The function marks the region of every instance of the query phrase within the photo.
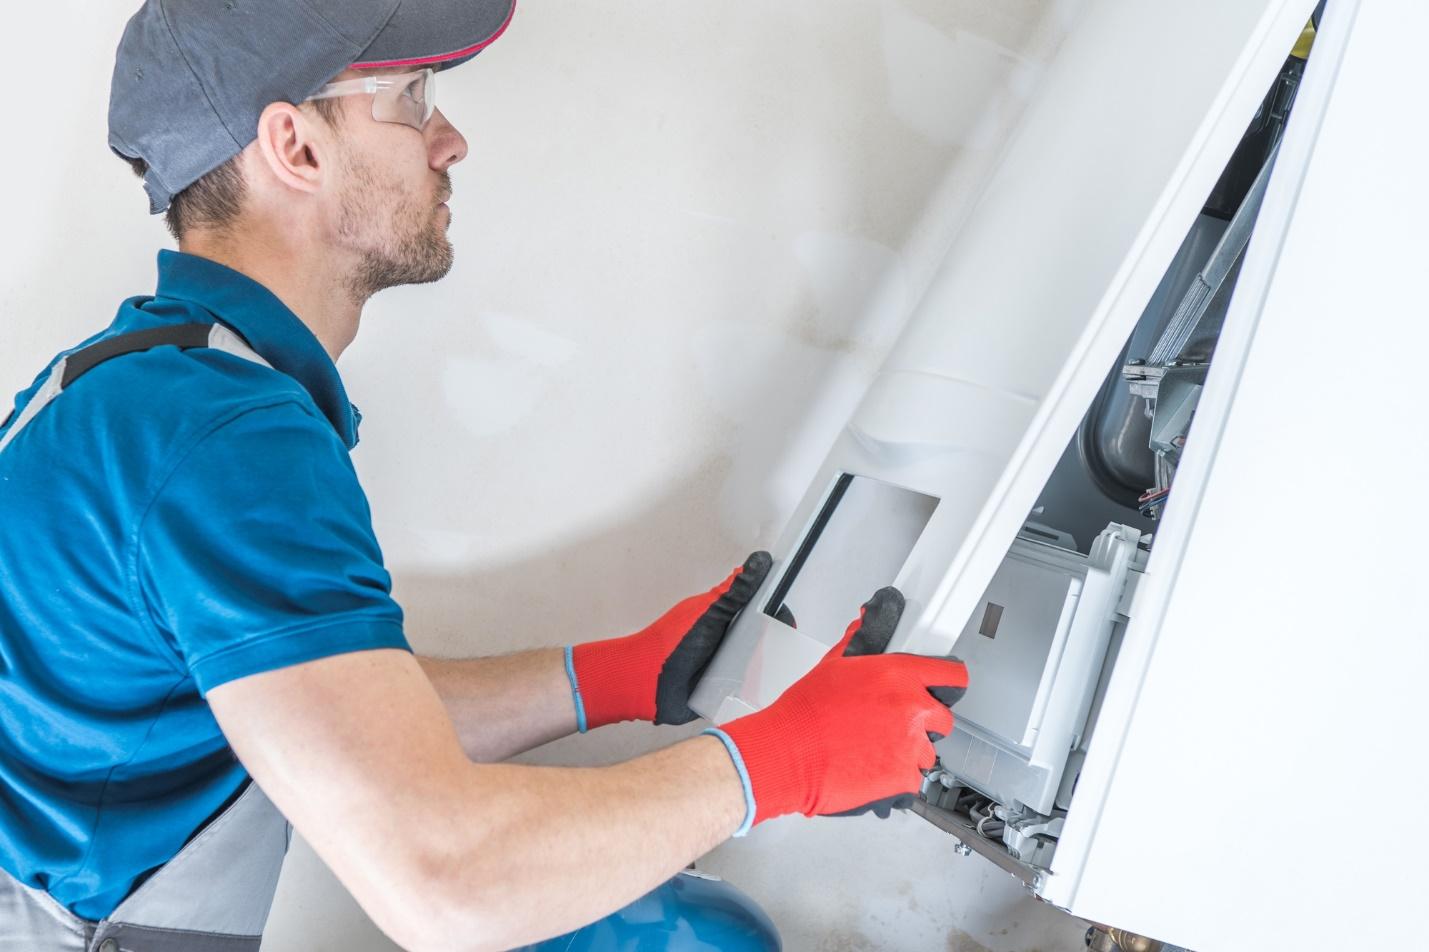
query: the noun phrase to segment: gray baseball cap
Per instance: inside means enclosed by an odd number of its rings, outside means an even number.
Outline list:
[[[301,102],[344,68],[399,67],[447,69],[471,58],[503,32],[514,12],[515,0],[148,0],[128,22],[116,53],[108,116],[110,149],[126,158],[142,158],[149,167],[143,181],[153,215],[166,210],[174,194],[238,154],[256,137],[258,116],[271,101]]]

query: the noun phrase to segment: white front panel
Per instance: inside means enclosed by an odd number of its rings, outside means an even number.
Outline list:
[[[1429,444],[1420,432],[1426,393],[1420,363],[1429,346],[1423,276],[1429,256],[1429,182],[1424,175],[1429,133],[1423,114],[1423,39],[1429,35],[1429,7],[1420,0],[1331,0],[1262,217],[1249,253],[1199,416],[1148,570],[1055,863],[1054,890],[1073,912],[1206,952],[1419,948],[1423,899],[1429,887],[1416,829],[1426,796],[1424,676],[1429,669],[1429,586],[1424,582],[1429,514],[1417,494],[1429,469]]]
[[[1177,0],[1092,0],[1060,50],[995,174],[891,356],[832,449],[774,550],[778,565],[757,600],[763,606],[841,472],[880,480],[937,498],[936,508],[894,580],[909,602],[891,649],[934,655],[949,654],[1220,173],[1313,7],[1313,0],[1201,0],[1191,9]],[[744,612],[709,668],[690,705],[706,716],[763,706],[811,667],[843,631],[846,608],[816,625],[800,614],[797,633],[762,612]],[[870,588],[841,594],[853,606],[873,593]],[[732,694],[745,704],[725,706]]]
[[[908,484],[942,498],[921,551],[921,590],[912,595],[918,614],[897,647],[937,655],[950,649],[1050,476],[1100,385],[1142,313],[1314,6],[1310,0],[1098,0],[1087,5],[979,205],[850,425],[854,439],[886,479],[905,468],[930,482]]]

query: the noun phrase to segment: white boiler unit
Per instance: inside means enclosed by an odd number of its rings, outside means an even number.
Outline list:
[[[994,173],[902,336],[815,476],[775,549],[776,566],[704,675],[692,706],[719,722],[767,705],[822,657],[875,588],[894,583],[908,602],[890,650],[964,658],[972,681],[915,809],[962,845],[1020,877],[1037,896],[1083,917],[1205,952],[1417,947],[1426,877],[1412,833],[1427,791],[1422,676],[1429,668],[1429,585],[1422,580],[1429,517],[1417,490],[1429,469],[1429,443],[1418,433],[1429,325],[1420,276],[1429,270],[1429,122],[1422,87],[1429,41],[1429,3],[1409,0],[1089,0],[1041,82]]]

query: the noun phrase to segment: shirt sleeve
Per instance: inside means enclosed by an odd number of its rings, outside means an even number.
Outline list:
[[[136,567],[142,610],[192,674],[201,694],[229,680],[341,653],[378,648],[410,649],[371,523],[369,507],[345,448],[328,422],[295,401],[245,411],[204,435],[183,455],[153,499],[138,529]]]

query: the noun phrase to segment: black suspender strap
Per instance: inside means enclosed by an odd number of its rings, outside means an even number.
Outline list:
[[[208,346],[213,325],[187,323],[132,332],[106,339],[68,356],[60,387],[68,387],[74,380],[104,361],[129,353],[169,345],[185,349]]]
[[[7,447],[38,413],[83,374],[104,362],[118,356],[162,346],[175,346],[181,349],[214,348],[249,361],[271,366],[235,332],[220,324],[198,324],[188,323],[131,332],[103,340],[66,356],[53,364],[49,375],[21,409],[12,410],[0,424],[0,451]]]

